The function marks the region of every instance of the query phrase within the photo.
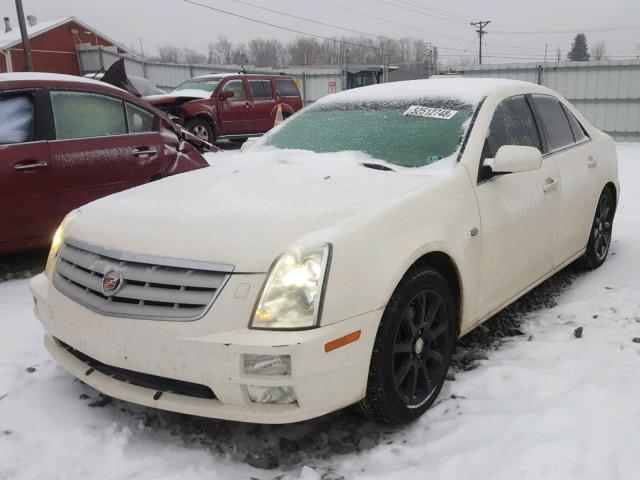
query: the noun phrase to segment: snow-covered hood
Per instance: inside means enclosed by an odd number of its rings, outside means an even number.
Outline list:
[[[211,93],[196,89],[184,89],[186,90],[175,91],[170,93],[147,96],[143,98],[153,105],[158,105],[172,103],[180,100],[184,101],[200,99],[208,99],[211,97]]]
[[[222,154],[211,168],[180,175],[107,197],[82,207],[65,232],[68,237],[111,249],[157,256],[235,265],[235,272],[266,272],[276,257],[290,246],[310,241],[329,242],[344,231],[342,225],[353,225],[357,217],[370,218],[372,211],[438,181],[442,175],[422,175],[374,170],[360,165],[371,158],[351,153],[329,154],[314,154],[291,151],[277,151],[268,153],[249,152],[234,156]]]

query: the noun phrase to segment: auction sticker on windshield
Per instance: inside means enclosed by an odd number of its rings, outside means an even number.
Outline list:
[[[429,107],[419,106],[414,105],[409,107],[403,114],[405,116],[414,116],[428,118],[433,118],[449,120],[459,111],[453,110],[444,109]]]

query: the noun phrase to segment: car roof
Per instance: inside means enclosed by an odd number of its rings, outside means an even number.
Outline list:
[[[491,94],[511,92],[515,94],[525,92],[551,92],[550,90],[532,83],[516,80],[489,78],[442,78],[414,80],[380,84],[348,90],[326,96],[317,103],[380,101],[408,101],[423,98],[442,98],[458,100],[464,103],[476,104]]]
[[[192,79],[211,79],[224,78],[233,76],[252,77],[268,77],[287,78],[291,78],[287,75],[275,74],[266,74],[268,73],[263,74],[243,73],[218,73],[216,74],[207,74],[194,77]]]
[[[89,78],[71,75],[53,73],[33,72],[17,72],[15,73],[0,73],[0,82],[40,82],[63,83],[69,83],[91,85],[103,87],[107,87],[116,90],[120,93],[125,91],[114,86],[101,81]]]

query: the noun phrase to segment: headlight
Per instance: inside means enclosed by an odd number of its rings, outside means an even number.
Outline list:
[[[278,258],[272,267],[260,297],[250,327],[256,329],[303,329],[317,326],[322,306],[324,287],[329,268],[331,252],[331,246],[327,244],[317,248],[286,252]]]
[[[65,227],[73,217],[77,215],[78,211],[72,211],[66,216],[56,231],[53,238],[51,246],[46,265],[45,272],[48,277],[52,279],[53,270],[54,270],[58,252],[63,242],[64,236]]]

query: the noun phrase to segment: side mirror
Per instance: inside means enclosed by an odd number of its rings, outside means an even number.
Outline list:
[[[505,145],[500,147],[495,157],[491,163],[483,165],[483,178],[490,178],[497,175],[526,172],[536,170],[541,168],[543,159],[542,154],[538,148],[527,146]]]
[[[231,98],[235,96],[235,92],[230,90],[225,91],[221,92],[220,97],[220,99],[225,100]]]

